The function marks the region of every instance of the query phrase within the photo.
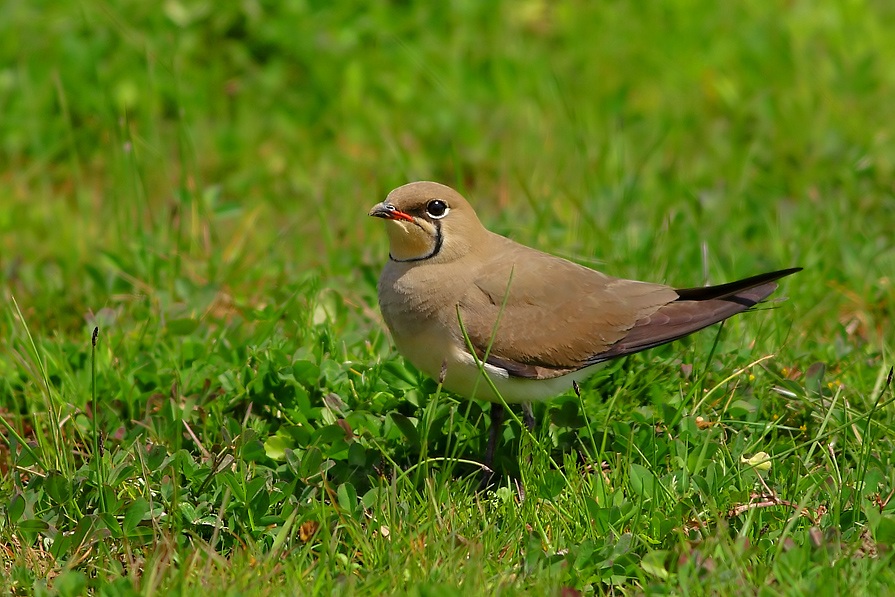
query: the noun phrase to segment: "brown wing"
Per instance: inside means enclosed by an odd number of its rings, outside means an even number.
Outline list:
[[[800,271],[801,267],[776,271],[717,286],[677,289],[678,299],[660,308],[653,314],[637,322],[627,335],[605,352],[593,356],[591,362],[595,363],[654,347],[680,338],[749,309],[769,296],[778,286],[775,280]]]
[[[497,249],[460,302],[461,317],[471,341],[480,357],[488,354],[488,362],[508,370],[512,375],[539,379],[555,377],[590,365],[594,356],[604,353],[625,337],[636,324],[655,313],[659,308],[678,298],[678,294],[670,287],[614,278],[559,258],[502,239],[491,244]]]
[[[795,272],[799,268],[774,272],[719,286],[676,290],[667,286],[614,278],[567,261],[508,241],[493,244],[500,248],[460,302],[461,316],[473,346],[480,357],[487,355],[488,362],[505,369],[513,376],[537,379],[552,378],[602,361],[647,349],[682,337],[747,309],[764,299],[777,287],[773,280]]]

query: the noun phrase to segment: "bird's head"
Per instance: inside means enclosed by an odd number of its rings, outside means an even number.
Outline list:
[[[455,260],[469,253],[481,240],[486,231],[479,221],[471,205],[458,193],[449,187],[438,183],[425,181],[406,184],[392,191],[385,200],[372,208],[368,215],[388,220],[387,228],[390,241],[390,255],[393,260],[401,262],[428,261],[443,262]]]

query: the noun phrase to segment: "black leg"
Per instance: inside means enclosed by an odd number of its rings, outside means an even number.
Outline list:
[[[489,438],[484,460],[485,468],[482,483],[483,488],[488,486],[494,473],[494,456],[500,429],[504,416],[504,409],[502,405],[498,403],[492,403],[491,410],[491,423],[489,431]]]
[[[522,403],[522,417],[523,423],[529,433],[534,434],[535,432],[536,422],[531,403]],[[523,466],[530,469],[531,465],[531,454],[528,454],[524,459],[520,450],[518,463],[520,468],[520,475]],[[516,483],[517,491],[520,501],[524,501],[525,495],[525,491],[520,478]],[[522,444],[520,441],[520,449]]]
[[[525,425],[529,432],[534,433],[536,425],[536,421],[533,412],[531,403],[523,403],[522,407],[523,413],[523,421]]]

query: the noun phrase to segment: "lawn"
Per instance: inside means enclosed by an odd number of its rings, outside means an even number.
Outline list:
[[[515,2],[371,3],[85,0],[78,2],[5,2],[0,36],[0,593],[17,595],[350,594],[882,594],[895,587],[895,393],[891,385],[895,308],[895,9],[885,2]],[[763,307],[675,343],[613,362],[580,389],[534,407],[538,425],[532,436],[512,417],[499,438],[496,485],[479,491],[480,465],[488,435],[488,405],[446,393],[396,354],[376,304],[376,281],[388,254],[386,231],[366,213],[393,188],[412,180],[437,180],[463,191],[490,230],[618,276],[686,286],[719,283],[774,269],[802,266]]]

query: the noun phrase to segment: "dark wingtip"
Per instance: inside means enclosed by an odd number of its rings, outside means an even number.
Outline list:
[[[794,267],[760,274],[729,283],[713,286],[676,289],[680,300],[703,300],[724,298],[746,290],[768,284],[786,276],[802,271],[802,267]],[[769,288],[768,294],[777,288],[775,284]]]

